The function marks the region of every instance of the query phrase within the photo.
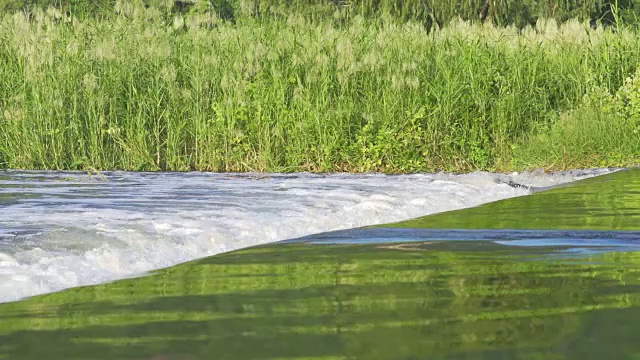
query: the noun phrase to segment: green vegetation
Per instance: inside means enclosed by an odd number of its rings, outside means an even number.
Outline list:
[[[430,28],[441,27],[458,18],[474,22],[491,23],[501,26],[514,25],[520,28],[530,25],[534,26],[539,19],[554,19],[560,22],[575,19],[610,25],[615,24],[617,19],[625,23],[636,23],[640,14],[640,0],[476,0],[458,1],[436,0],[251,0],[95,0],[91,1],[79,0],[5,0],[0,6],[0,11],[14,12],[19,10],[28,12],[35,8],[57,7],[71,14],[84,17],[98,16],[107,17],[113,14],[113,8],[125,4],[134,4],[162,9],[165,14],[169,16],[179,13],[199,12],[208,11],[223,19],[232,20],[247,18],[284,17],[291,15],[299,15],[309,19],[349,18],[355,16],[374,18],[382,16],[390,16],[401,21],[418,21]]]
[[[522,29],[454,20],[439,31],[426,32],[424,21],[393,16],[391,3],[380,2],[390,10],[371,15],[333,10],[329,16],[276,12],[276,4],[259,3],[264,15],[252,16],[250,5],[238,2],[230,17],[202,6],[182,14],[175,11],[173,1],[146,7],[118,0],[105,16],[79,17],[56,8],[3,14],[0,22],[0,166],[12,168],[249,171],[382,171],[386,172],[504,170],[541,167],[547,169],[638,164],[640,157],[640,35],[631,27],[591,28],[588,21],[569,20],[558,25],[555,20],[540,20]],[[237,16],[237,9],[246,9],[248,16]]]

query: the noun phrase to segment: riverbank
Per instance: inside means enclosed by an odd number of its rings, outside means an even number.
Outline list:
[[[313,21],[292,14],[286,19],[243,19],[235,23],[220,21],[211,28],[208,16],[178,16],[168,25],[159,10],[139,8],[110,18],[88,18],[80,20],[52,10],[27,17],[23,14],[5,15],[0,21],[0,80],[4,85],[0,90],[0,166],[18,169],[84,169],[237,171],[390,172],[550,169],[630,166],[640,161],[640,35],[630,28],[592,29],[589,23],[544,21],[523,30],[455,21],[439,31],[427,32],[422,24],[356,17],[347,22]]]

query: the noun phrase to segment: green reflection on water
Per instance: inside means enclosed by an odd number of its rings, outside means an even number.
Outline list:
[[[577,230],[581,229],[604,230],[640,230],[640,167],[583,180],[547,191],[525,196],[486,204],[473,208],[436,214],[398,223],[381,225],[386,227],[465,229],[473,228],[496,229],[564,229]]]
[[[150,276],[91,287],[78,288],[0,306],[0,358],[15,359],[505,359],[640,359],[640,252],[615,252],[566,256],[561,246],[528,248],[502,245],[486,241],[418,241],[402,243],[355,245],[311,245],[303,243],[273,244],[220,255],[162,270]],[[460,228],[638,229],[638,170],[631,170],[520,198],[392,225],[396,226]]]
[[[585,258],[550,258],[551,248],[528,249],[502,246],[488,242],[420,242],[388,245],[346,245],[316,246],[293,244],[255,248],[218,256],[160,271],[153,276],[76,289],[0,306],[0,356],[24,359],[254,359],[315,358],[326,359],[350,357],[368,359],[428,358],[433,359],[466,358],[489,359],[610,358],[640,355],[640,346],[637,342],[640,296],[639,253],[606,253]]]

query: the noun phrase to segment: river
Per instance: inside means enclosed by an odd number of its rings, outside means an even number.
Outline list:
[[[107,172],[101,174],[43,171],[0,171],[0,302],[12,301],[35,295],[141,275],[149,271],[240,248],[324,232],[402,220],[433,213],[469,207],[505,198],[526,195],[537,189],[609,172],[608,168],[550,174],[538,172],[517,174],[498,174],[479,172],[461,175],[443,174],[388,175],[374,174],[365,175],[261,174],[157,173]]]

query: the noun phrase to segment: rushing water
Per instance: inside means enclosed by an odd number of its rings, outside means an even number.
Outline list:
[[[532,190],[602,173],[609,170],[592,170],[549,175],[540,173],[502,175],[486,173],[459,175],[431,174],[396,176],[374,175],[316,175],[164,173],[108,173],[94,176],[76,172],[30,172],[8,171],[0,173],[0,303],[33,295],[138,275],[150,270],[239,248],[327,231],[401,220],[441,211],[457,209],[505,198],[529,194]]]

